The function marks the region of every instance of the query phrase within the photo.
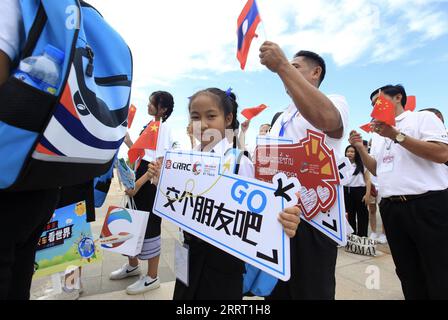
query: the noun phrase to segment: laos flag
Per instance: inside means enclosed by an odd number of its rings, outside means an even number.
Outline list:
[[[237,57],[240,63],[242,71],[244,70],[247,60],[247,58],[252,40],[257,36],[255,33],[258,25],[261,21],[260,15],[258,10],[257,5],[255,0],[248,0],[243,10],[238,19],[238,27],[237,31],[238,37],[238,46]]]

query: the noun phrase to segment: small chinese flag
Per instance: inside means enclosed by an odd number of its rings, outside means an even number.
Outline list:
[[[249,120],[250,120],[257,116],[262,112],[267,109],[267,106],[263,104],[261,106],[250,108],[245,109],[240,113]]]
[[[405,107],[405,111],[415,111],[416,107],[416,96],[408,96],[407,101],[407,103]]]
[[[160,121],[152,121],[146,128],[131,148],[129,149],[128,154],[130,163],[133,164],[140,158],[142,158],[145,154],[145,150],[157,150],[157,144],[158,136],[160,125]]]
[[[368,133],[374,132],[373,131],[371,127],[371,123],[367,123],[369,124],[366,124],[360,127],[362,130]]]
[[[376,120],[383,122],[391,126],[395,126],[396,124],[395,117],[396,117],[394,104],[390,100],[386,98],[382,92],[380,92],[380,94],[375,103],[375,104],[371,117],[375,119]]]
[[[135,106],[133,105],[131,105],[129,109],[128,116],[128,129],[131,128],[135,115],[137,110]]]

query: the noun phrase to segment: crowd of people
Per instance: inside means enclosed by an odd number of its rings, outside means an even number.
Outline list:
[[[448,138],[441,114],[432,109],[419,112],[403,111],[408,96],[402,85],[387,85],[374,90],[370,98],[374,107],[381,93],[394,104],[397,126],[391,126],[376,120],[372,120],[373,138],[368,144],[357,131],[348,132],[349,107],[344,95],[326,95],[319,89],[326,76],[326,65],[324,59],[312,51],[299,51],[290,62],[277,43],[267,41],[260,47],[260,62],[282,81],[291,100],[290,106],[276,115],[271,124],[263,124],[259,129],[259,135],[287,138],[296,143],[306,137],[308,129],[326,135],[327,145],[337,152],[344,150],[349,135],[349,144],[344,151],[352,166],[351,176],[344,189],[347,218],[356,235],[368,238],[370,216],[371,238],[389,244],[396,269],[406,299],[448,299],[448,231]],[[0,191],[3,217],[2,224],[16,227],[4,229],[0,236],[0,299],[28,299],[37,242],[58,201],[59,188],[52,190],[38,190],[27,192]],[[128,294],[139,294],[160,287],[158,271],[161,248],[161,219],[152,212],[164,152],[175,146],[174,130],[170,125],[170,117],[174,110],[174,98],[169,92],[157,91],[150,95],[148,106],[149,126],[160,121],[157,150],[147,150],[136,166],[136,188],[125,192],[134,199],[137,209],[151,212],[141,254],[136,257],[127,257],[128,261],[119,269],[109,274],[112,281],[142,274],[139,261],[148,261],[147,273],[126,289]],[[279,281],[267,300],[333,300],[336,293],[336,263],[338,252],[337,244],[309,224],[300,222],[300,209],[295,206],[284,210],[279,216],[279,221],[291,240],[291,277],[289,281]],[[239,124],[237,95],[214,87],[195,92],[190,99],[188,109],[190,120],[187,130],[193,150],[223,154],[234,147],[249,151],[247,156],[242,157],[238,175],[254,177],[254,148],[245,140],[249,122]],[[189,286],[177,280],[173,297],[175,300],[210,299],[242,300],[244,262],[184,231],[183,240],[190,247]],[[3,1],[0,5],[1,12],[10,12],[0,23],[0,87],[10,75],[10,71],[19,54],[21,45],[18,1]],[[379,208],[384,228],[381,234],[377,228],[377,204]],[[221,133],[221,139],[211,139],[205,134],[208,129]],[[133,146],[128,135],[125,140],[127,147]],[[198,123],[201,130],[193,130]]]

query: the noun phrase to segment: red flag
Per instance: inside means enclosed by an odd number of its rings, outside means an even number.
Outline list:
[[[259,106],[252,108],[247,108],[242,111],[241,114],[249,120],[251,120],[265,110],[267,107],[267,106],[263,104]]]
[[[363,130],[368,133],[374,132],[373,131],[371,127],[371,123],[367,123],[369,124],[366,124],[360,127]]]
[[[415,111],[416,107],[416,96],[408,96],[407,101],[407,103],[405,107],[405,111]]]
[[[396,125],[395,117],[396,117],[394,104],[390,100],[386,98],[382,92],[380,92],[380,94],[375,103],[375,104],[371,117],[375,119],[376,120],[383,122],[389,125],[394,126]]]
[[[152,121],[146,128],[137,140],[133,145],[128,152],[129,160],[132,165],[139,159],[137,158],[142,158],[145,154],[145,150],[156,150],[157,146],[157,142],[160,125],[160,121]]]
[[[137,110],[135,106],[133,105],[131,105],[129,109],[128,116],[128,129],[131,128],[135,115]]]
[[[259,23],[261,22],[261,19],[256,2],[255,0],[248,0],[243,10],[238,19],[237,25],[238,45],[237,57],[240,63],[242,71],[244,69],[246,64],[249,51],[251,43],[254,37],[258,37],[255,33]]]

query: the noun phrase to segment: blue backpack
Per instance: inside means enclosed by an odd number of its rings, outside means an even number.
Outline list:
[[[265,297],[270,295],[277,284],[278,279],[259,269],[245,262],[245,267],[246,271],[243,275],[243,295],[253,295],[261,297]],[[232,153],[236,160],[234,170],[234,174],[238,174],[242,157],[245,156],[250,159],[250,154],[246,151],[242,152],[241,150],[235,149],[230,149],[226,151],[225,156]]]
[[[0,190],[31,190],[70,186],[85,183],[106,173],[113,165],[114,158],[124,139],[127,129],[127,119],[130,100],[132,77],[132,55],[127,45],[118,33],[112,29],[95,9],[83,1],[75,0],[20,0],[21,4],[26,40],[20,59],[42,55],[46,45],[50,44],[64,51],[65,57],[62,67],[62,80],[55,96],[34,88],[11,76],[7,82],[0,87],[0,164]]]
[[[278,279],[271,275],[251,265],[246,263],[245,265],[246,271],[243,277],[243,294],[248,295],[252,294],[256,296],[262,297],[266,297],[270,295],[274,289],[277,284]]]

